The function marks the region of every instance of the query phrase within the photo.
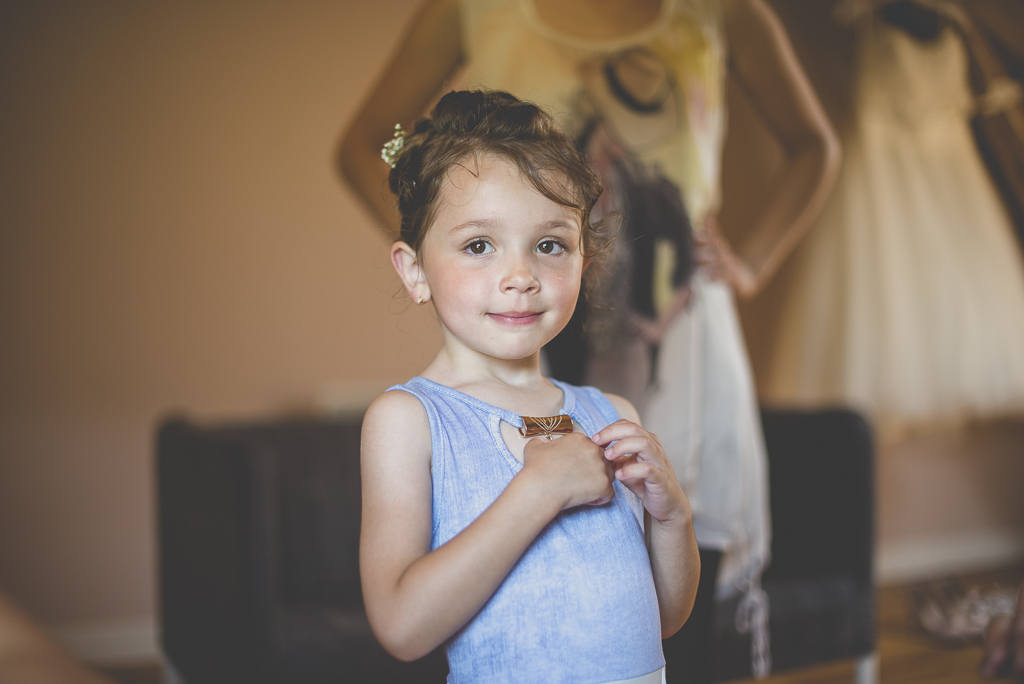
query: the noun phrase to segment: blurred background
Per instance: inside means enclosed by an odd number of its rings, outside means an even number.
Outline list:
[[[387,261],[387,242],[333,169],[336,141],[389,55],[419,0],[260,2],[48,2],[0,4],[0,418],[0,588],[75,653],[93,662],[140,662],[157,658],[153,440],[156,421],[177,412],[204,421],[357,410],[383,389],[415,374],[432,358],[441,338],[427,308],[410,308]],[[928,431],[881,444],[877,462],[877,566],[880,583],[906,582],[1024,561],[1024,420]],[[841,131],[847,113],[854,52],[853,33],[836,25],[823,0],[772,0],[830,116]],[[724,182],[726,223],[741,224],[745,212],[754,213],[781,155],[740,92],[732,90]],[[758,367],[758,331],[782,285],[775,284],[743,309],[749,351]]]

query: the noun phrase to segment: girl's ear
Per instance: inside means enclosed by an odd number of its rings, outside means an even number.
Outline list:
[[[392,246],[390,255],[392,264],[402,281],[409,295],[413,301],[420,304],[425,303],[430,300],[430,289],[417,254],[408,244],[402,241],[397,241]]]

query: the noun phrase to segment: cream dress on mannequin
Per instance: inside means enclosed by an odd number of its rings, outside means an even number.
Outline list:
[[[792,258],[790,287],[777,321],[770,359],[760,375],[761,398],[768,404],[792,406],[851,405],[870,414],[885,434],[897,434],[902,428],[1024,412],[1024,269],[1013,231],[979,157],[968,125],[973,105],[967,79],[967,57],[963,43],[953,28],[945,28],[933,42],[923,42],[869,14],[858,28],[860,56],[854,122],[844,141],[844,164],[833,193],[818,220]]]
[[[651,25],[627,37],[604,41],[585,40],[561,33],[542,22],[533,0],[462,0],[460,6],[464,48],[467,58],[466,86],[502,89],[547,108],[570,135],[577,136],[594,114],[585,101],[584,72],[607,57],[639,48],[659,57],[672,72],[679,123],[667,136],[653,144],[630,150],[639,162],[655,167],[679,189],[693,225],[700,225],[718,202],[720,161],[725,130],[725,35],[718,0],[662,0],[660,14]],[[718,582],[720,596],[751,588],[768,559],[770,544],[766,460],[750,368],[731,292],[727,284],[711,281],[699,271],[692,278],[691,306],[673,319],[661,341],[656,380],[636,392],[607,384],[608,377],[589,376],[586,381],[605,390],[624,394],[637,405],[646,427],[658,435],[690,500],[699,546],[724,551]],[[649,377],[649,370],[636,368],[635,376]]]

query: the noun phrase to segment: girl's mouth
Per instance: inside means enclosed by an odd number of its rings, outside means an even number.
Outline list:
[[[541,313],[535,312],[520,312],[512,311],[510,312],[492,313],[488,314],[491,319],[501,324],[515,326],[529,325],[539,320]]]

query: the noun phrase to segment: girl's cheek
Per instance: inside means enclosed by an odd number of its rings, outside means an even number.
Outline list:
[[[476,298],[490,289],[491,285],[485,274],[462,271],[456,268],[442,269],[431,280],[431,290],[434,298],[450,302],[466,302]]]

